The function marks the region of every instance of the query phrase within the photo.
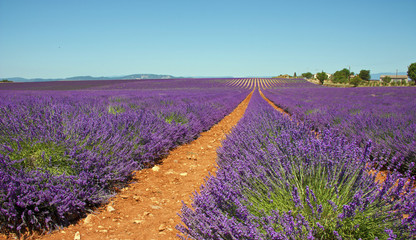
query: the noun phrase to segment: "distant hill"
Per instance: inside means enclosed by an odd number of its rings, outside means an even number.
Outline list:
[[[383,72],[385,73],[380,73],[370,74],[371,76],[371,80],[379,80],[381,75],[396,75],[396,72]],[[398,72],[397,75],[407,75],[407,72]]]
[[[29,79],[17,77],[9,78],[0,78],[1,79],[7,79],[14,82],[39,82],[60,81],[70,81],[91,80],[119,80],[140,79],[167,79],[176,78],[175,76],[169,75],[147,74],[133,74],[129,75],[121,76],[106,77],[102,77],[82,76],[78,76],[66,78],[50,78],[52,79],[37,78]]]

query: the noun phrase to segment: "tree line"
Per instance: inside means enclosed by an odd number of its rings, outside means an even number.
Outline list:
[[[325,72],[323,71],[316,74],[316,78],[320,84],[324,84],[324,82],[330,80],[330,82],[337,84],[350,84],[354,86],[363,85],[367,85],[370,81],[371,76],[370,74],[370,70],[361,70],[357,75],[353,72],[346,68],[337,71],[330,76]],[[412,63],[408,68],[407,75],[412,80],[411,84],[415,86],[416,78],[416,63]],[[400,82],[392,82],[392,80],[388,75],[382,79],[382,85],[406,85],[408,81],[404,80]],[[305,72],[307,73],[302,73],[302,77],[307,79],[311,79],[315,76],[310,72]]]

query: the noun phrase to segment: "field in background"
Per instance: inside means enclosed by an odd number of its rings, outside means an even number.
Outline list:
[[[182,213],[183,225],[179,228],[183,234],[199,239],[214,238],[253,238],[257,239],[321,237],[325,239],[335,239],[339,236],[354,238],[364,236],[383,239],[387,236],[401,238],[415,236],[416,216],[415,192],[411,188],[415,173],[416,125],[416,88],[357,88],[339,89],[319,86],[302,79],[251,78],[247,79],[188,79],[15,83],[0,85],[0,177],[0,224],[2,232],[17,232],[50,230],[64,226],[84,216],[86,212],[101,204],[129,181],[133,171],[152,166],[174,147],[191,141],[229,113],[255,88],[254,94],[246,114],[219,151],[219,168],[217,176],[209,179],[204,189],[194,200],[194,209],[184,206]],[[273,109],[260,96],[257,89],[261,89],[265,96],[292,116],[285,116]],[[372,172],[389,169],[385,183],[376,183]]]

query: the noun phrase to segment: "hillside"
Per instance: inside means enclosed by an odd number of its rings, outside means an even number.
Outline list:
[[[147,74],[130,74],[132,75],[116,76],[105,77],[103,76],[99,77],[85,76],[77,76],[65,78],[34,78],[30,79],[18,77],[6,78],[0,78],[3,79],[7,79],[14,82],[40,82],[61,81],[65,81],[96,80],[120,80],[141,79],[166,79],[175,78],[174,76],[170,75]]]

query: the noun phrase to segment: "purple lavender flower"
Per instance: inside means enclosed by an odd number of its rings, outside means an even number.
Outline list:
[[[209,79],[203,80],[182,79],[166,82],[166,80],[140,81],[114,81],[35,84],[29,83],[13,85],[28,90],[4,90],[0,91],[0,183],[0,229],[15,232],[26,230],[42,231],[64,226],[84,216],[86,211],[99,205],[115,194],[115,190],[126,184],[131,177],[132,172],[152,165],[158,159],[166,155],[171,148],[193,140],[203,131],[208,129],[232,111],[248,95],[248,90],[224,87],[224,83]],[[53,88],[57,90],[39,91],[35,89]],[[71,91],[61,91],[75,88],[89,90]],[[167,85],[161,88],[162,83]],[[241,212],[241,216],[247,213]]]
[[[244,226],[257,226],[251,230],[257,233],[260,239],[301,239],[316,238],[321,239],[364,238],[369,235],[385,239],[388,234],[383,228],[392,229],[393,233],[404,238],[414,236],[412,224],[414,220],[402,221],[402,214],[411,213],[415,202],[416,193],[411,191],[406,192],[404,186],[394,184],[403,177],[398,173],[391,173],[381,186],[374,182],[374,176],[368,173],[371,153],[371,147],[362,148],[338,131],[328,128],[320,132],[318,139],[310,122],[303,123],[294,116],[290,119],[275,111],[255,92],[244,116],[218,151],[218,163],[219,169],[216,176],[209,179],[200,194],[195,196],[193,207],[199,209],[194,211],[185,206],[182,210],[189,214],[182,217],[184,224],[181,231],[188,237],[199,239],[211,238],[214,229],[223,229],[223,225],[217,225],[215,218],[206,218],[213,210],[238,224],[244,222]],[[213,224],[204,229],[205,234],[196,234],[197,227],[190,223],[202,221]],[[237,217],[240,211],[245,213],[242,217]]]

